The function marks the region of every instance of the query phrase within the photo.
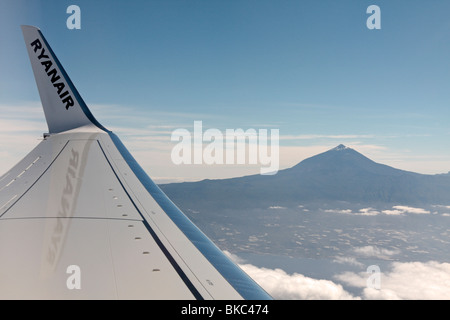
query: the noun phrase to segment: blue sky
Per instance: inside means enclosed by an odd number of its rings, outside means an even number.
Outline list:
[[[21,23],[39,26],[84,99],[100,122],[117,133],[137,159],[155,180],[190,180],[234,176],[259,172],[259,166],[174,166],[170,162],[170,133],[176,128],[191,128],[194,120],[202,120],[204,128],[280,129],[280,163],[282,168],[291,166],[306,158],[342,143],[352,147],[374,160],[403,169],[425,173],[450,172],[450,22],[448,18],[450,1],[346,1],[266,1],[262,0],[202,1],[51,1],[1,0],[0,5],[0,109],[3,127],[0,131],[0,164],[3,172],[25,155],[46,129],[37,91],[20,29]],[[68,30],[66,8],[73,3],[81,8],[81,30]],[[368,30],[366,8],[374,3],[381,8],[381,30]]]

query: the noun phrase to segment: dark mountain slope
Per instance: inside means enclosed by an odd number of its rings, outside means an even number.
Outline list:
[[[335,148],[307,159],[291,168],[279,171],[276,175],[270,176],[255,175],[237,178],[220,180],[205,180],[197,182],[168,184],[160,186],[165,193],[178,205],[183,209],[202,210],[245,208],[262,208],[275,205],[282,206],[296,206],[302,203],[340,201],[355,203],[376,204],[400,204],[407,205],[430,204],[450,204],[450,175],[425,175],[396,169],[373,161],[353,149],[340,145]]]

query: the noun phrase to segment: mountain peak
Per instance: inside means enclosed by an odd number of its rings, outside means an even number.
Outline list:
[[[330,150],[338,151],[347,150],[345,149],[350,149],[350,148],[342,144],[339,144],[338,146]]]
[[[412,205],[418,203],[430,204],[435,203],[450,203],[450,181],[447,175],[428,176],[401,170],[373,161],[354,149],[341,144],[334,148],[303,160],[291,168],[281,170],[275,175],[271,176],[253,175],[244,177],[221,180],[209,180],[179,184],[175,183],[166,185],[162,188],[178,205],[177,200],[188,209],[199,211],[215,211],[217,207],[226,208],[253,208],[257,206],[266,207],[273,206],[292,207],[302,203],[322,204],[337,201],[341,203],[354,204],[360,203],[371,204],[399,204]]]

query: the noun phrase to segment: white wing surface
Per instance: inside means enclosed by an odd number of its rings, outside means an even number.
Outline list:
[[[270,299],[269,295],[221,252],[167,197],[140,167],[115,134],[103,127],[93,116],[75,88],[39,29],[24,25],[22,29],[49,129],[43,141],[14,167],[0,178],[0,299],[249,299],[253,300]]]

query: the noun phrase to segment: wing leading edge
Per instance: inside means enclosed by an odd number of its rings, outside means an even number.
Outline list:
[[[93,116],[72,83],[39,29],[29,26],[22,26],[23,32],[50,133],[42,142],[14,167],[0,178],[0,299],[20,298],[41,299],[247,299],[255,300],[272,298],[235,264],[180,211],[148,176],[131,155],[116,135],[102,126]]]

